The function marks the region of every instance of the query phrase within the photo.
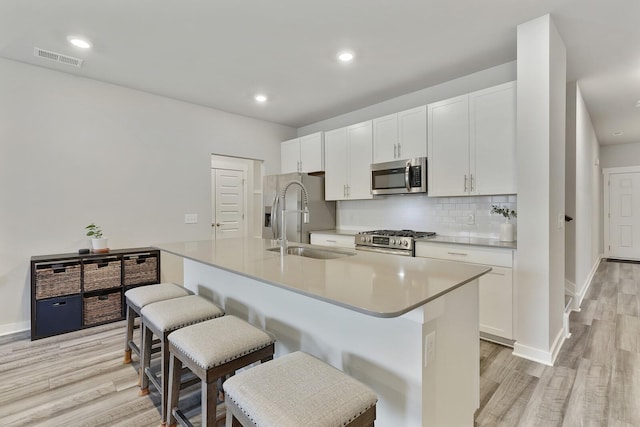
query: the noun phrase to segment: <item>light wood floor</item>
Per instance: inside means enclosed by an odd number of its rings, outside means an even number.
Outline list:
[[[509,349],[481,342],[481,407],[476,416],[476,426],[640,426],[640,265],[602,261],[579,311],[570,315],[571,338],[565,342],[553,367],[547,367],[512,356]]]
[[[571,314],[572,337],[565,342],[554,367],[548,367],[512,356],[511,349],[481,341],[481,408],[477,411],[476,426],[640,426],[640,265],[602,262],[580,312]],[[0,340],[0,426],[158,426],[160,421],[158,394],[154,391],[147,397],[139,397],[136,377],[137,357],[132,365],[122,365],[124,321],[32,342],[26,337],[12,341]],[[198,385],[189,389],[181,405],[195,425],[199,425],[199,400]]]

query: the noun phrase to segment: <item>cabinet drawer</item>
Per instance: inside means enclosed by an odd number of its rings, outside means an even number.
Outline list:
[[[124,285],[126,286],[155,283],[158,281],[158,256],[155,254],[146,253],[148,254],[142,254],[128,255],[124,257]]]
[[[122,308],[122,290],[118,290],[93,296],[89,296],[85,295],[83,298],[83,304],[84,308],[83,315],[83,324],[87,326],[120,319],[123,317]]]
[[[80,295],[69,296],[40,300],[36,302],[36,309],[35,336],[39,338],[68,332],[80,329],[82,325],[82,303]]]
[[[84,267],[84,292],[97,290],[117,288],[121,286],[121,267],[122,265],[120,259],[113,257],[108,258],[104,258],[84,261],[83,269]]]
[[[61,262],[57,263],[41,263],[35,264],[35,294],[37,300],[60,296],[80,293],[81,287],[81,267],[79,262]]]
[[[355,248],[355,236],[344,235],[324,234],[312,233],[310,241],[311,244],[326,246],[332,246],[337,247],[348,248],[352,249]]]
[[[464,245],[458,245],[443,243],[436,243],[416,242],[416,256],[455,261],[504,267],[512,268],[513,264],[513,255],[511,249],[493,248],[488,248]]]

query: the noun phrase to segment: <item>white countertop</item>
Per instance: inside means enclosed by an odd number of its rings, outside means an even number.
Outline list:
[[[255,238],[243,238],[169,243],[154,245],[160,250],[232,272],[323,301],[376,317],[396,317],[408,312],[490,271],[488,267],[462,263],[456,263],[344,249],[339,250],[355,255],[328,260],[289,255],[282,257],[279,252],[271,252],[266,249],[278,246],[275,241]],[[296,243],[289,246],[323,247]]]
[[[470,245],[474,246],[497,247],[511,249],[517,249],[517,241],[509,242],[505,242],[498,239],[489,238],[471,237],[453,236],[435,235],[435,236],[416,239],[416,242],[452,243],[457,244]]]

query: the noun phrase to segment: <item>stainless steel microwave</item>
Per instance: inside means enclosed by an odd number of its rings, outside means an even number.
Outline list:
[[[374,195],[427,193],[427,157],[421,157],[412,159],[374,164],[371,165],[371,193]]]

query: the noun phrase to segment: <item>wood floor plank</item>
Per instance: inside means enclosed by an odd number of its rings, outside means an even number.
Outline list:
[[[592,366],[589,360],[581,358],[563,421],[563,427],[584,426],[606,426],[608,421],[609,401],[609,392],[611,373],[611,368],[602,366]]]
[[[617,316],[616,329],[616,339],[615,344],[616,348],[631,352],[640,354],[640,318],[632,316],[622,315]]]
[[[591,326],[596,310],[598,304],[597,300],[585,299],[582,303],[581,310],[578,312],[572,312],[570,315],[570,322],[582,324],[587,326]]]
[[[615,335],[616,326],[615,321],[604,321],[595,319],[593,322],[587,343],[584,353],[584,358],[589,359],[592,365],[610,365],[615,355]]]
[[[476,419],[476,426],[516,426],[525,410],[529,400],[535,389],[539,379],[529,375],[513,371],[506,376],[487,403],[485,407],[481,409]]]
[[[536,388],[519,422],[523,425],[532,426],[561,426],[563,421],[568,400],[576,375],[576,370],[562,366],[554,367],[547,368],[539,380]]]
[[[640,426],[640,354],[630,352],[623,350],[618,350],[616,354],[611,381],[609,400],[611,405],[609,414],[611,422],[617,421],[627,423],[636,426]]]
[[[570,327],[571,333],[571,337],[567,339],[563,345],[562,350],[556,359],[555,366],[562,366],[572,368],[577,367],[582,358],[589,339],[590,328],[587,325],[579,324],[572,322]]]

